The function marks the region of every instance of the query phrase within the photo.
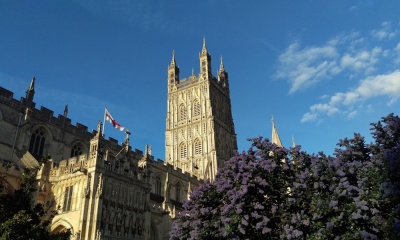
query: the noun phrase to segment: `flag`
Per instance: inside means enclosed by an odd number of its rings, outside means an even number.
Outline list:
[[[114,126],[112,127],[119,129],[117,130],[123,131],[124,129],[124,127],[122,126],[116,121],[114,119],[108,111],[109,110],[105,109],[105,120],[109,122]]]

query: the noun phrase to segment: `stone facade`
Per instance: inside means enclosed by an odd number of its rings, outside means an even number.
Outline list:
[[[217,79],[211,75],[211,58],[204,43],[200,58],[201,69],[199,75],[179,80],[179,69],[176,64],[174,56],[168,70],[168,102],[166,134],[166,161],[152,158],[151,147],[146,146],[144,151],[131,149],[128,131],[123,144],[112,138],[105,139],[100,121],[96,130],[89,132],[87,127],[79,123],[72,125],[68,115],[67,105],[63,113],[54,118],[54,112],[44,107],[37,109],[34,101],[35,89],[35,79],[33,78],[24,97],[19,100],[15,100],[12,92],[0,86],[0,162],[13,164],[3,181],[4,191],[12,191],[18,187],[20,179],[21,169],[39,167],[38,163],[44,154],[52,157],[41,165],[37,175],[38,187],[37,202],[41,203],[49,210],[55,210],[59,213],[54,217],[50,231],[55,232],[71,230],[73,239],[167,239],[173,219],[182,208],[182,202],[187,199],[191,190],[199,185],[203,179],[212,179],[218,167],[223,166],[223,161],[230,158],[236,148],[236,137],[233,124],[230,101],[228,76],[221,61]]]
[[[220,67],[217,78],[211,75],[211,57],[207,50],[205,41],[204,41],[202,50],[199,55],[200,65],[200,72],[197,77],[194,73],[186,79],[179,79],[179,69],[176,63],[174,53],[168,69],[168,98],[166,128],[166,161],[174,166],[179,168],[201,179],[213,179],[216,173],[217,169],[224,165],[224,161],[233,156],[235,150],[237,150],[236,136],[232,116],[230,96],[228,74],[225,70],[221,57]]]

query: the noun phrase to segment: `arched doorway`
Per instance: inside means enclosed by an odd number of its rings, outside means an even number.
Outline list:
[[[70,229],[68,228],[63,225],[58,225],[52,232],[52,234],[60,233],[65,232],[66,232]]]
[[[53,234],[65,232],[69,230],[71,234],[71,236],[76,236],[73,234],[75,234],[74,230],[71,224],[67,221],[63,219],[58,219],[58,220],[54,222],[51,226],[50,232]]]

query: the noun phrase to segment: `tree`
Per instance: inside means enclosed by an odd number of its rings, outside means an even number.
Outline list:
[[[372,126],[375,143],[367,144],[361,134],[354,134],[353,138],[340,140],[333,156],[327,156],[323,153],[311,154],[301,151],[300,146],[289,149],[281,148],[262,138],[252,139],[252,145],[246,153],[238,154],[227,162],[225,166],[219,170],[213,182],[206,182],[191,193],[190,200],[184,203],[184,210],[177,215],[170,235],[171,239],[206,239],[211,236],[220,239],[336,239],[396,239],[394,224],[399,217],[399,204],[400,120],[392,114]]]
[[[393,218],[394,224],[394,228],[397,239],[400,239],[400,118],[392,113],[387,116],[382,118],[379,122],[371,124],[373,132],[372,134],[376,142],[372,146],[374,157],[381,160],[384,167],[384,180],[382,184],[385,199],[387,200],[387,208],[394,210],[387,213]]]
[[[48,232],[48,228],[51,223],[51,221],[55,215],[54,211],[44,209],[44,207],[40,204],[34,204],[34,198],[36,190],[36,171],[27,169],[25,169],[22,174],[20,188],[11,193],[0,193],[0,239],[9,240],[19,240],[34,239],[47,240],[45,239],[65,240],[69,239],[70,232],[67,232],[55,234],[51,234]]]

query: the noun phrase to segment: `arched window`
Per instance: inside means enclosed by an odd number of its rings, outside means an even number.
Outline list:
[[[181,184],[178,182],[176,185],[175,200],[179,202],[181,202]]]
[[[74,157],[78,156],[82,154],[82,149],[80,144],[78,144],[80,143],[76,144],[72,147],[70,156],[71,158]]]
[[[199,116],[200,114],[201,108],[200,104],[196,99],[193,104],[193,116]]]
[[[43,150],[45,141],[45,137],[43,129],[37,129],[32,133],[30,141],[29,150],[30,153],[38,156],[42,156],[43,154]]]
[[[185,143],[181,143],[180,146],[180,158],[182,159],[187,157],[187,147]]]
[[[185,106],[183,103],[181,106],[180,104],[179,111],[179,121],[186,120],[187,115],[187,111]]]
[[[161,195],[161,180],[160,176],[157,176],[155,182],[155,194],[162,196]]]
[[[197,138],[194,142],[194,151],[195,155],[201,155],[202,153],[202,146],[201,141]]]
[[[63,211],[70,211],[71,209],[72,198],[73,192],[73,186],[69,186],[65,188],[64,197]]]

